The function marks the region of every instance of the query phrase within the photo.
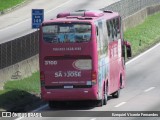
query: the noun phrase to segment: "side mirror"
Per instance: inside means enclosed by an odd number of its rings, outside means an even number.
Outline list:
[[[124,45],[126,46],[127,54],[127,58],[133,57],[132,56],[131,44],[127,41],[124,41]]]

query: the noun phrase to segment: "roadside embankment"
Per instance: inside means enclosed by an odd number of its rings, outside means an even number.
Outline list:
[[[0,15],[2,15],[14,10],[25,5],[31,1],[32,0],[0,0]]]
[[[38,55],[36,55],[26,60],[24,60],[18,63],[11,66],[7,67],[3,69],[0,69],[0,89],[3,89],[3,86],[5,82],[9,80],[12,81],[25,78],[32,75],[32,73],[34,73],[39,70],[39,64]]]
[[[145,21],[137,26],[130,28],[128,28],[124,34],[124,39],[128,40],[131,44],[132,46],[132,50],[133,56],[135,56],[143,52],[157,43],[160,42],[160,27],[159,29],[160,23],[160,12],[158,13],[157,13],[153,15],[152,15],[145,19]],[[133,20],[132,20],[132,21],[136,22]]]
[[[134,27],[144,22],[144,21],[148,16],[160,11],[160,4],[158,5],[151,6],[141,9],[140,11],[136,12],[133,14],[123,19],[123,27],[124,31],[125,31],[130,28]]]
[[[19,111],[24,112],[32,110],[34,108],[35,108],[41,104],[43,104],[43,101],[40,100],[40,85],[39,76],[39,72],[35,72],[37,73],[33,73],[32,76],[26,78],[21,80],[11,81],[7,81],[4,86],[4,89],[2,90],[0,90],[0,111],[10,111],[17,112]]]

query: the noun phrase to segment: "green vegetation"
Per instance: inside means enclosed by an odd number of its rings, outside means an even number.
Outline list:
[[[127,40],[131,43],[132,47],[132,51],[133,55],[134,56],[138,54],[152,46],[159,41],[160,41],[160,13],[156,13],[156,14],[149,16],[145,21],[145,22],[133,28],[128,29],[124,34],[125,41],[126,40]]]
[[[4,86],[4,89],[7,90],[21,90],[26,91],[32,93],[37,93],[37,95],[40,91],[40,83],[39,76],[39,72],[35,72],[37,73],[33,73],[31,77],[25,78],[22,80],[7,81]]]
[[[0,0],[0,11],[2,11],[17,5],[18,4],[22,3],[23,2],[27,0]]]

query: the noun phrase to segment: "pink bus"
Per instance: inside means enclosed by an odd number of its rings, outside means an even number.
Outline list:
[[[86,10],[80,10],[75,12],[59,13],[57,16],[57,18],[43,22],[40,28],[40,45],[39,43],[40,51],[39,53],[40,67],[41,95],[42,99],[49,102],[49,106],[52,107],[58,102],[65,101],[99,101],[99,105],[101,106],[106,104],[108,95],[112,95],[113,97],[118,98],[120,89],[124,87],[125,83],[125,52],[127,52],[127,57],[131,57],[131,47],[128,42],[123,40],[123,34],[120,15],[116,12],[108,11],[92,10],[94,11]]]

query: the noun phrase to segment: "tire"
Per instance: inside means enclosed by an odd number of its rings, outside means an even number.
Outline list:
[[[104,95],[104,100],[103,98],[104,102],[103,100],[103,105],[106,105],[107,104],[108,96],[106,92]]]
[[[103,94],[102,99],[98,100],[98,107],[102,107],[104,104],[104,96]]]
[[[104,94],[103,101],[104,99],[103,105],[106,105],[108,100],[108,83],[107,83],[104,89]]]
[[[102,102],[104,102],[102,98],[101,100],[98,101],[98,107],[102,107],[104,103]]]
[[[118,90],[112,94],[112,97],[115,98],[119,98],[120,94],[120,89]]]
[[[102,106],[107,104],[108,97],[106,89],[106,87],[104,91],[103,90],[103,95],[101,100],[99,100],[99,105],[97,106]]]
[[[120,89],[123,89],[122,81],[122,77],[120,77]]]

